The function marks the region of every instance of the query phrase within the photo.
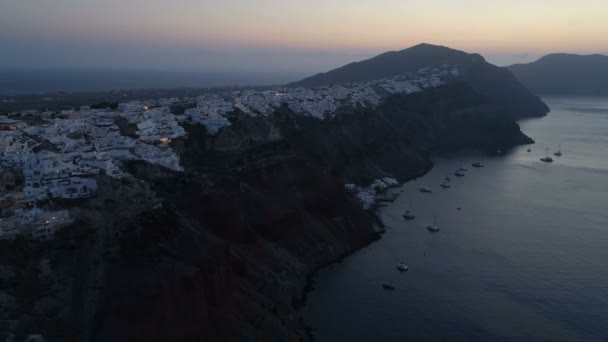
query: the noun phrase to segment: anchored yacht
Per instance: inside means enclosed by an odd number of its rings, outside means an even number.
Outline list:
[[[437,224],[437,218],[435,215],[435,219],[433,224],[429,224],[427,227],[428,230],[432,232],[439,232],[440,229],[438,225]]]
[[[403,262],[400,263],[400,264],[395,267],[400,271],[405,272],[403,271],[408,271],[409,267]]]
[[[407,209],[403,215],[403,217],[407,220],[411,220],[415,219],[415,215],[412,211],[412,204],[410,200],[410,206],[408,211]]]
[[[539,159],[543,162],[550,163],[554,161],[548,154],[548,150],[549,150],[547,147],[546,152],[546,156],[542,158]]]
[[[432,193],[432,191],[429,187],[423,186],[419,186],[417,189],[421,192],[428,193]]]

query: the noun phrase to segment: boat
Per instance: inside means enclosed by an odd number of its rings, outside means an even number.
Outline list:
[[[415,219],[415,214],[412,214],[414,213],[408,210],[403,214],[403,217],[407,220],[411,220]]]
[[[473,167],[478,168],[482,168],[485,166],[480,162],[476,162],[472,164]]]
[[[543,158],[540,158],[541,161],[548,163],[550,163],[554,161],[551,157],[547,156]]]
[[[546,152],[546,156],[542,158],[539,159],[543,162],[550,163],[554,161],[548,154],[548,150],[549,150],[547,147]]]
[[[528,147],[527,152],[531,152],[531,148],[530,150]]]
[[[409,267],[403,262],[400,263],[400,264],[395,267],[400,271],[405,272],[403,271],[408,271],[409,269]]]
[[[403,217],[407,220],[411,220],[415,219],[415,216],[411,211],[407,210],[403,215]]]
[[[403,215],[403,217],[407,220],[411,220],[415,219],[415,215],[412,211],[412,204],[410,200],[410,203],[409,210],[406,210]]]
[[[463,177],[465,176],[464,172],[463,172],[459,170],[455,172],[454,175],[458,177]]]
[[[386,282],[382,284],[382,287],[387,290],[395,290],[395,286],[393,285],[389,282]]]
[[[429,224],[427,227],[428,230],[432,232],[439,232],[440,229],[439,226],[438,226],[434,224]]]
[[[448,176],[446,176],[444,180],[446,182],[451,182],[451,178]]]
[[[440,186],[445,189],[450,188],[451,188],[451,186],[447,181],[446,183],[445,181],[441,183]]]
[[[468,169],[464,167],[462,167],[457,171],[464,172],[468,171]]]
[[[427,227],[428,230],[432,232],[439,232],[440,229],[438,225],[437,224],[437,219],[435,215],[435,219],[433,224],[429,224]]]
[[[561,157],[563,155],[561,151],[561,145],[559,145],[557,152],[554,153],[554,156]]]
[[[432,191],[429,187],[423,186],[419,186],[417,189],[421,192],[428,193],[432,193]]]

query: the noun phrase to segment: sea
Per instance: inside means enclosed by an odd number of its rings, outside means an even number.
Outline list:
[[[283,84],[301,79],[310,75],[305,72],[270,72],[236,71],[175,71],[153,70],[58,70],[0,70],[0,96],[9,96],[64,92],[98,92],[141,89],[163,89],[187,87],[195,88],[229,86],[238,85],[242,86]]]
[[[381,209],[380,216],[389,229],[382,239],[341,262],[325,269],[317,277],[303,314],[317,342],[355,341],[608,341],[608,98],[586,97],[545,97],[552,111],[547,117],[520,121],[522,131],[535,140],[536,144],[517,147],[502,155],[488,156],[474,150],[447,153],[434,156],[434,168],[425,176],[407,183],[395,192],[402,192],[396,201]],[[401,216],[411,204],[416,220],[406,221]],[[436,221],[441,230],[437,233],[430,233],[425,226]],[[452,188],[442,189],[439,185],[446,176],[451,177]],[[452,173],[463,166],[468,169],[464,178],[455,177]],[[395,268],[401,261],[409,265],[409,271],[401,273]],[[415,188],[423,185],[432,188],[433,194],[420,193]],[[554,158],[554,163],[544,163],[539,160],[547,154]],[[396,290],[382,289],[383,282],[391,282]],[[477,169],[470,166],[480,160],[485,167]],[[564,154],[560,157],[552,155],[559,149]]]

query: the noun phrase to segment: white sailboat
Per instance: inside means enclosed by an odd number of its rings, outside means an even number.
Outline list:
[[[561,157],[563,155],[561,151],[561,143],[558,147],[558,149],[554,154],[554,156]]]
[[[471,164],[473,168],[482,168],[486,166],[482,164],[483,157],[483,153],[480,145],[480,160]],[[503,154],[502,150],[498,150],[497,149],[496,154],[501,155]]]
[[[405,272],[403,271],[408,271],[409,269],[409,267],[403,262],[400,263],[400,264],[395,267],[400,271]]]
[[[408,211],[407,209],[403,215],[403,217],[407,220],[411,220],[415,219],[415,215],[412,211],[412,203],[410,200],[410,204],[409,209]]]
[[[427,227],[428,230],[432,232],[438,232],[440,229],[438,225],[437,224],[437,217],[435,216],[433,224],[429,224]]]
[[[541,161],[548,163],[550,163],[554,161],[548,154],[549,153],[549,149],[547,147],[546,152],[546,156],[544,158],[540,158]]]
[[[417,189],[421,192],[427,193],[431,193],[432,191],[429,187],[425,186],[419,186]]]

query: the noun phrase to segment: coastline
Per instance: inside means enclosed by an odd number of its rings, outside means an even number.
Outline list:
[[[377,234],[375,238],[364,245],[346,253],[333,260],[331,260],[316,268],[307,276],[306,284],[301,293],[300,297],[294,306],[297,312],[301,315],[302,308],[306,305],[310,293],[315,290],[315,285],[320,273],[331,266],[342,263],[347,258],[359,252],[377,242],[383,238],[388,229],[393,229],[386,225],[381,218],[380,211],[385,207],[381,203],[392,203],[400,197],[403,191],[401,190],[404,185],[425,176],[436,166],[432,159],[433,155],[443,152],[453,152],[471,149],[471,146],[439,146],[430,150],[427,156],[427,166],[424,171],[401,182],[399,186],[386,189],[381,195],[387,195],[393,190],[398,190],[390,200],[386,197],[382,197],[380,201],[377,200],[371,208],[366,211],[373,222],[373,226],[377,229]],[[313,332],[314,328],[300,316],[304,323],[304,327],[307,335],[312,342],[316,341]],[[534,145],[536,142],[531,138],[526,135],[531,141],[527,143],[513,144],[505,148],[507,151],[517,146],[526,145]],[[493,151],[489,146],[480,150],[489,153]],[[539,119],[543,117],[534,117],[518,120],[517,123],[524,120]]]
[[[211,336],[253,335],[262,340],[271,336],[283,340],[314,340],[312,327],[307,325],[299,309],[306,303],[320,271],[343,260],[379,240],[389,227],[379,218],[383,206],[400,198],[394,189],[425,175],[435,167],[432,162],[433,152],[442,147],[505,146],[531,142],[499,106],[488,105],[467,86],[451,84],[411,96],[392,96],[378,108],[354,108],[349,115],[326,121],[299,115],[286,108],[264,119],[237,117],[215,137],[202,128],[189,131],[189,140],[174,138],[172,147],[183,163],[184,175],[165,172],[161,166],[147,163],[131,163],[129,170],[140,181],[126,187],[150,199],[163,198],[163,209],[124,214],[125,224],[106,228],[113,233],[96,240],[119,246],[121,262],[111,261],[104,270],[94,265],[92,271],[121,276],[109,276],[99,304],[85,320],[90,324],[105,324],[101,333],[110,338],[113,331],[125,331],[125,336],[137,333],[137,327],[153,324],[154,328],[145,332],[150,338],[162,330],[176,337],[183,334],[178,323],[181,315],[192,314],[177,312],[167,320],[158,321],[146,308],[152,304],[162,311],[180,298],[199,296],[203,305],[196,305],[200,325],[193,327],[192,334]],[[381,187],[362,210],[360,201],[344,183],[368,184],[383,177],[394,177],[402,182],[391,188]],[[99,192],[106,196],[90,200],[112,217],[118,207],[131,208],[133,204],[118,205],[132,197],[116,198],[113,183]],[[127,327],[118,317],[125,312],[138,319]],[[95,279],[86,275],[75,280],[93,288]],[[148,267],[145,263],[151,255],[165,268]],[[131,289],[128,285],[143,279],[158,279],[139,286]],[[146,298],[142,293],[155,293],[154,299]],[[106,251],[90,252],[90,259]],[[61,265],[67,271],[73,266],[67,262]],[[196,288],[195,294],[185,292],[187,288]],[[184,247],[185,237],[194,240]],[[23,324],[35,324],[25,319]]]
[[[313,334],[313,327],[306,322],[301,315],[301,310],[307,303],[309,294],[315,290],[315,284],[320,272],[333,265],[339,264],[349,257],[372,245],[382,239],[385,234],[390,227],[385,225],[380,216],[380,211],[383,208],[377,200],[373,207],[366,211],[369,215],[370,220],[372,220],[373,225],[377,232],[376,237],[365,244],[319,266],[314,269],[311,273],[306,276],[306,286],[302,289],[300,297],[296,303],[294,303],[294,308],[298,313],[303,322],[306,333],[310,341],[316,341]],[[433,169],[434,165],[429,156],[427,167],[424,171],[403,181],[399,186],[386,189],[383,194],[389,193],[392,190],[396,190],[401,189],[403,185],[419,178],[423,177]],[[389,201],[383,197],[383,202],[393,202],[400,196],[402,191],[400,190],[393,199]]]

